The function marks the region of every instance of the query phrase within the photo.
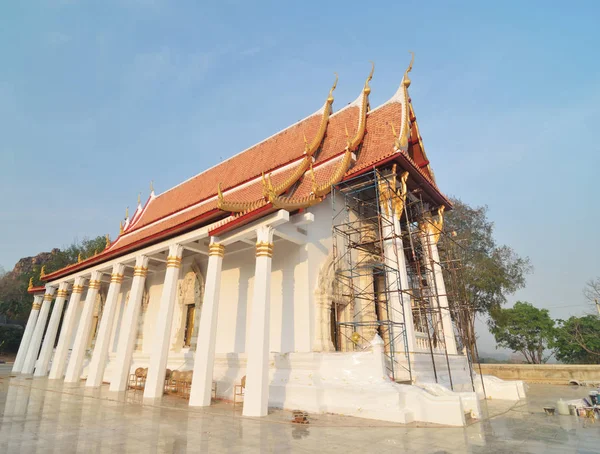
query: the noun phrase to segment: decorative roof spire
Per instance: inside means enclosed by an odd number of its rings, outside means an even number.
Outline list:
[[[121,236],[124,232],[123,222],[121,221],[120,220],[120,223],[119,232]]]
[[[110,235],[108,234],[106,234],[106,241],[105,250],[109,248],[111,244]]]
[[[150,188],[151,196],[154,196],[155,195],[154,191],[154,187],[153,180],[151,180],[150,184]]]
[[[125,215],[125,219],[128,219],[129,217],[129,208],[127,205]]]
[[[45,266],[44,264],[41,268],[40,273],[40,279],[43,279],[45,276],[46,275],[45,270]]]
[[[81,253],[78,254],[77,263],[81,263],[82,261]]]
[[[412,69],[414,61],[414,52],[411,52],[411,60],[409,65],[404,74],[402,82],[402,92],[403,98],[402,103],[403,111],[401,128],[399,137],[395,141],[395,147],[403,151],[408,151],[408,141],[410,134],[410,113],[409,104],[408,87],[412,84],[408,74]]]
[[[26,289],[31,290],[33,287],[33,277],[30,277],[29,283],[28,286],[28,288]]]
[[[305,173],[309,168],[312,163],[314,154],[318,149],[324,139],[331,111],[331,106],[334,100],[333,93],[337,85],[338,79],[337,73],[335,73],[336,78],[329,92],[328,96],[322,109],[322,116],[318,131],[310,144],[304,134],[304,156],[289,176],[279,183],[273,184],[269,174],[266,179],[264,174],[262,175],[263,191],[263,198],[272,202],[278,197],[292,187]],[[218,194],[217,207],[222,210],[233,212],[242,212],[259,202],[263,202],[263,200],[249,202],[225,201],[221,188],[219,183],[218,188]]]
[[[141,204],[141,193],[142,192],[138,193],[137,201],[137,205],[140,206]]]

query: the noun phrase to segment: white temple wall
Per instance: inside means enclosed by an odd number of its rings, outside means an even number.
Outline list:
[[[327,202],[314,207],[310,211],[315,217],[314,222],[301,227],[306,231],[308,242],[304,245],[298,245],[276,237],[274,248],[271,282],[270,331],[270,352],[309,352],[313,349],[315,328],[315,291],[320,270],[329,255],[331,247],[331,229],[332,219],[331,204]],[[245,353],[250,321],[248,315],[251,309],[255,268],[255,249],[250,245],[247,249],[236,252],[225,252],[222,272],[216,346],[216,353]],[[160,302],[165,271],[149,273],[146,285],[149,296],[149,303],[144,315],[142,342],[142,354],[150,354],[157,313]],[[180,346],[181,331],[185,324],[185,308],[177,301],[174,310],[170,347],[172,353],[180,352],[184,353],[188,350]],[[179,279],[183,279],[194,261],[203,278],[206,274],[206,260],[204,256],[194,255],[184,259]],[[116,351],[117,331],[121,329],[120,319],[130,284],[120,297],[120,306],[112,337],[111,351]]]

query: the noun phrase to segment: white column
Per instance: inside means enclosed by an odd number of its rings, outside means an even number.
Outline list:
[[[211,403],[214,362],[218,317],[219,293],[221,282],[221,275],[224,252],[224,246],[218,243],[213,236],[209,249],[209,256],[204,295],[198,335],[197,346],[195,354],[193,378],[189,406],[209,406]]]
[[[133,280],[129,300],[126,304],[125,311],[121,325],[122,332],[119,337],[116,358],[110,385],[110,391],[115,391],[120,392],[126,390],[129,376],[132,356],[135,346],[138,324],[138,320],[148,268],[148,256],[137,256],[134,269]]]
[[[404,292],[410,289],[401,233],[400,214],[395,213],[395,208],[391,206],[390,213],[388,217],[389,224],[384,226],[383,230],[384,238],[384,251],[386,266],[386,278],[389,291],[389,301],[390,318],[393,322],[400,323],[404,323],[404,328],[406,332],[407,347],[409,352],[414,352],[416,342],[410,295]],[[404,350],[404,337],[400,335],[398,327],[394,327],[394,348],[396,352],[401,354]],[[397,273],[394,269],[398,266]]]
[[[256,263],[253,300],[251,310],[251,322],[247,348],[246,392],[244,397],[243,416],[264,416],[268,415],[269,381],[270,299],[270,290],[273,243],[273,230],[269,225],[257,228]]]
[[[59,379],[63,378],[66,366],[66,361],[70,347],[73,331],[77,323],[77,309],[81,299],[83,289],[84,279],[78,276],[74,282],[61,330],[58,345],[57,345],[48,379]]]
[[[457,354],[457,350],[453,327],[446,291],[437,245],[437,244],[430,234],[427,240],[429,243],[432,261],[433,275],[437,289],[438,298],[437,299],[440,309],[447,352],[449,354]]]
[[[89,336],[89,332],[92,322],[95,302],[100,288],[101,273],[97,271],[92,271],[88,287],[88,289],[72,350],[65,376],[65,382],[70,383],[77,383],[80,379]]]
[[[24,331],[17,355],[14,362],[12,372],[15,373],[20,373],[24,363],[33,334],[40,309],[43,296],[42,294],[34,295],[34,301],[28,319],[26,327]]]
[[[169,350],[174,306],[181,263],[183,249],[181,245],[176,244],[169,247],[169,254],[167,258],[167,266],[163,288],[159,309],[157,314],[153,346],[150,359],[144,393],[144,398],[148,398],[153,399],[162,397],[164,390],[164,383]]]
[[[34,370],[46,324],[47,319],[54,293],[56,289],[55,287],[46,286],[46,292],[43,298],[42,304],[28,349],[22,369],[22,373],[27,374],[32,374]]]
[[[59,286],[52,312],[44,338],[38,361],[35,369],[34,376],[39,377],[45,376],[48,372],[49,365],[54,349],[58,328],[62,314],[65,300],[67,295],[68,283],[64,282],[59,285]]]
[[[108,353],[110,341],[110,337],[113,327],[117,304],[118,299],[124,274],[124,264],[117,263],[113,266],[110,284],[104,308],[101,317],[99,329],[88,371],[88,375],[86,383],[86,387],[97,387],[102,384],[106,363],[108,359]]]

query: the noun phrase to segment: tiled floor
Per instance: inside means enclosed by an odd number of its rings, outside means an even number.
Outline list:
[[[290,424],[291,412],[275,410],[266,418],[258,419],[241,417],[241,405],[234,411],[231,404],[219,403],[207,410],[190,410],[180,398],[167,397],[157,404],[141,403],[141,394],[114,395],[108,392],[107,386],[94,390],[85,389],[82,385],[67,385],[54,381],[0,375],[0,453],[51,453],[190,452],[231,453],[271,452],[368,453],[375,452],[462,453],[466,452],[481,453],[600,453],[600,421],[594,424],[576,417],[544,415],[542,406],[555,403],[559,396],[567,399],[586,396],[589,388],[574,388],[565,386],[531,385],[528,399],[515,404],[499,401],[484,402],[487,417],[464,428],[428,427],[410,427],[334,415],[310,415],[310,425],[304,426]]]

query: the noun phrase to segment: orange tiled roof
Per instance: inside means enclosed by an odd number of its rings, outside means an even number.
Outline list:
[[[222,229],[243,219],[251,219],[251,210],[260,210],[261,215],[273,209],[263,197],[262,173],[270,174],[274,185],[282,181],[294,171],[296,165],[303,157],[306,138],[314,137],[318,130],[322,114],[321,110],[237,155],[195,176],[162,194],[150,198],[141,212],[136,213],[132,222],[110,247],[97,256],[47,275],[46,281],[147,245],[164,238],[222,219],[213,229]],[[433,192],[437,192],[439,200],[446,200],[436,187],[418,133],[416,121],[412,121],[409,148],[404,152],[396,149],[392,123],[398,130],[403,114],[402,100],[395,96],[388,102],[368,113],[366,119],[366,129],[361,146],[357,151],[357,160],[345,175],[352,175],[390,159],[402,158],[404,165],[412,168]],[[314,170],[317,184],[325,183],[335,171],[347,144],[347,135],[352,138],[356,132],[360,113],[360,106],[355,102],[330,116],[323,142],[315,155]],[[224,198],[244,202],[256,201],[248,211],[230,216],[217,208],[217,187],[221,182]],[[293,198],[309,196],[312,188],[312,181],[307,172],[291,190]],[[414,120],[414,112],[410,104],[410,120]]]

